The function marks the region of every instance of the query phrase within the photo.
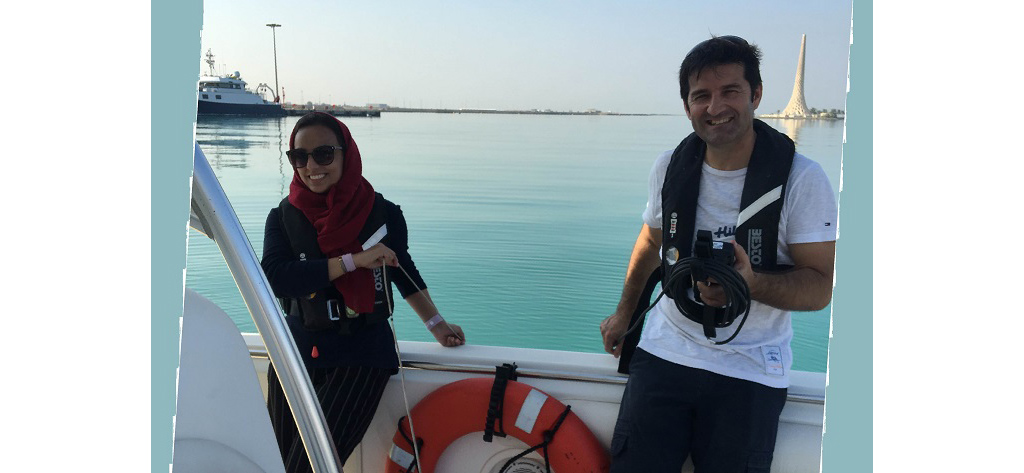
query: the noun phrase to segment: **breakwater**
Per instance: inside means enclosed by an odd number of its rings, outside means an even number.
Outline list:
[[[341,117],[381,117],[381,110],[370,107],[360,107],[340,105],[294,106],[286,103],[283,107],[288,116],[300,116],[313,111],[318,111]]]
[[[472,114],[507,114],[530,115],[600,115],[623,116],[653,116],[661,114],[631,113],[622,113],[607,111],[588,110],[586,111],[565,111],[543,110],[531,109],[533,110],[509,110],[487,109],[462,108],[458,109],[434,108],[419,108],[389,107],[383,110],[388,113],[426,113],[459,114],[465,113]]]

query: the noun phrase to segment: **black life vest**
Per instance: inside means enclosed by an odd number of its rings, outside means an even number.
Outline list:
[[[306,297],[280,299],[282,306],[289,316],[299,317],[307,330],[314,331],[333,330],[340,334],[352,334],[369,325],[387,320],[390,315],[389,308],[395,306],[389,278],[386,285],[382,268],[372,269],[376,294],[373,311],[369,313],[356,313],[345,306],[343,296],[332,284]],[[295,257],[300,260],[320,259],[325,258],[318,245],[316,230],[301,211],[290,203],[286,196],[279,205],[282,222]],[[380,193],[376,193],[372,210],[358,236],[358,240],[365,250],[379,242],[390,246],[390,239],[386,229],[387,215],[384,199]],[[333,259],[330,264],[339,264]]]
[[[745,177],[735,235],[736,240],[746,251],[753,269],[760,272],[780,271],[791,266],[777,264],[778,231],[787,183],[795,153],[795,145],[791,139],[756,118],[753,122],[756,139]],[[678,261],[693,254],[696,212],[706,145],[696,134],[692,133],[684,139],[674,151],[667,169],[662,190],[662,266],[664,273],[662,284],[669,296],[676,300],[687,295],[668,293],[668,287],[665,283],[669,273],[669,248],[678,250]],[[700,317],[684,313],[687,317],[700,324]]]

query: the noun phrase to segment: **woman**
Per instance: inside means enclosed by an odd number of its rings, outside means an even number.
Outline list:
[[[314,112],[303,116],[296,124],[291,135],[287,157],[295,170],[288,197],[270,212],[266,224],[262,266],[276,295],[281,298],[287,321],[314,386],[342,462],[346,460],[367,430],[389,377],[397,372],[398,364],[392,331],[386,321],[393,307],[391,285],[392,281],[440,344],[451,347],[464,344],[464,333],[458,325],[445,323],[430,300],[426,287],[408,252],[406,223],[399,207],[375,193],[370,183],[361,176],[361,155],[346,126],[329,114]],[[309,461],[273,367],[268,370],[268,407],[287,472],[311,471]]]

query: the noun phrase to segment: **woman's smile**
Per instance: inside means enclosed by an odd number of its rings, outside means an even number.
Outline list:
[[[333,151],[335,155],[335,159],[327,165],[320,165],[311,157],[307,158],[306,166],[297,169],[298,174],[303,183],[312,191],[318,193],[325,193],[341,179],[344,159],[340,148]],[[341,146],[334,132],[323,126],[315,125],[302,128],[295,134],[294,143],[294,148],[300,148],[309,152],[323,146]]]

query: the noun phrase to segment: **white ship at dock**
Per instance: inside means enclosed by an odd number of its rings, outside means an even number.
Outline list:
[[[265,84],[260,84],[255,91],[248,89],[246,83],[237,71],[231,74],[222,76],[216,74],[212,52],[208,50],[206,54],[206,62],[209,66],[209,73],[200,77],[198,87],[198,94],[197,115],[234,115],[257,116],[285,116],[286,112],[279,103],[272,89]],[[267,93],[274,97],[273,101],[269,101],[264,98]]]

